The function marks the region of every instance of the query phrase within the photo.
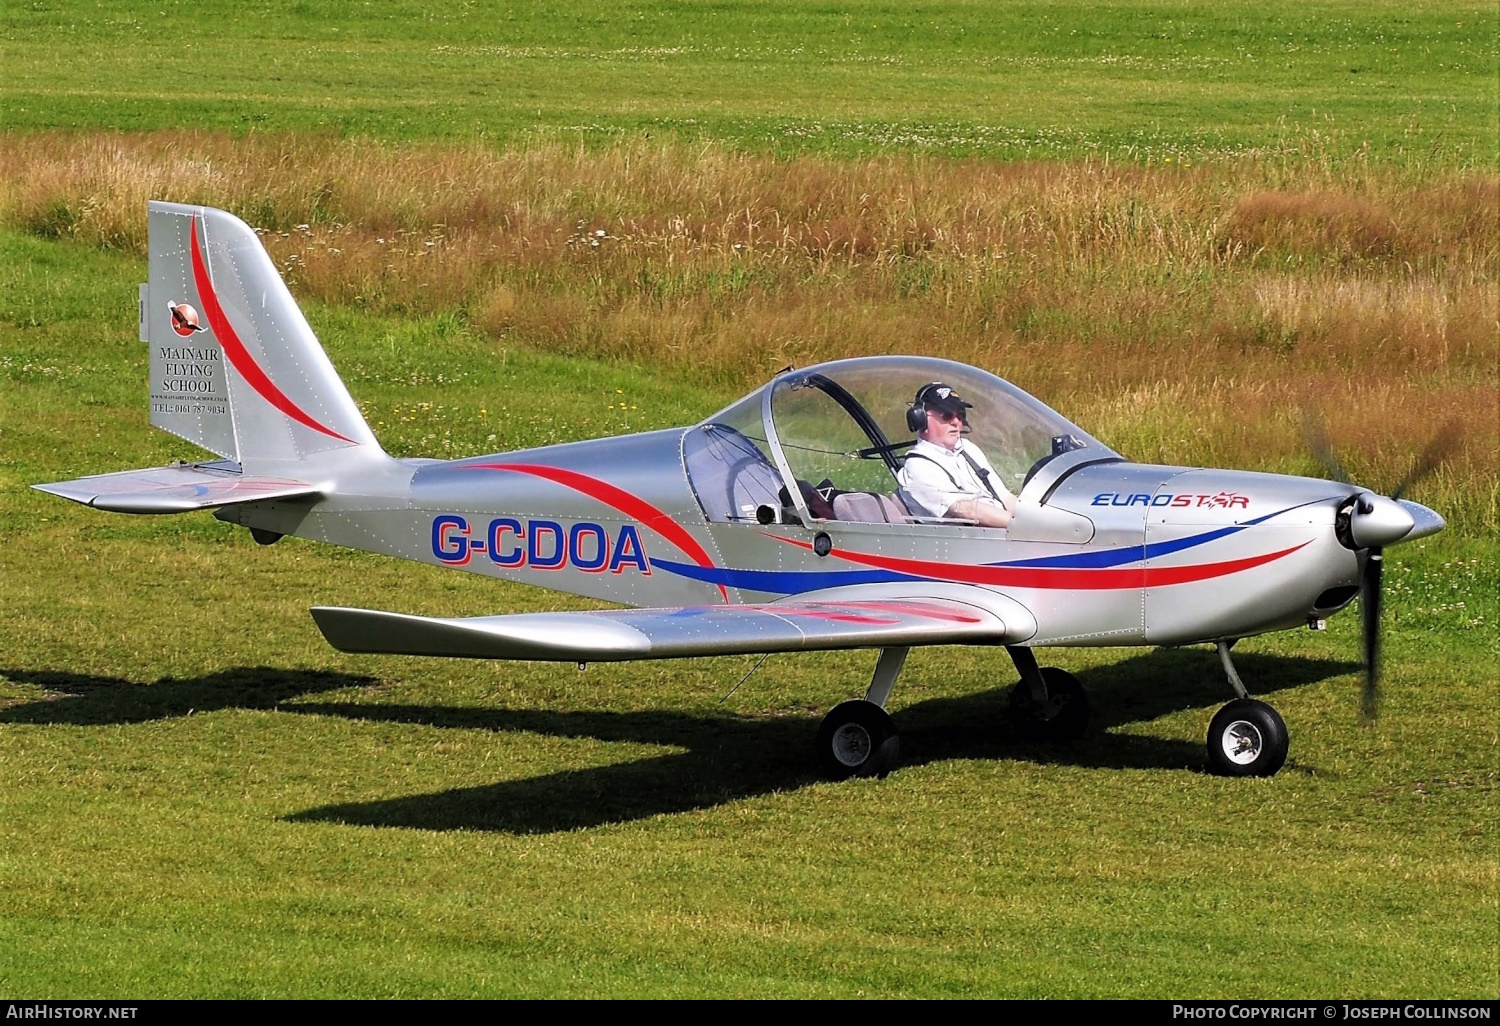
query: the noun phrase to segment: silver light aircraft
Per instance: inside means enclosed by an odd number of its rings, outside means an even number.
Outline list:
[[[818,733],[819,758],[830,776],[884,775],[898,760],[897,729],[884,707],[913,645],[1004,645],[1019,671],[1010,710],[1022,735],[1064,743],[1085,731],[1089,703],[1079,681],[1061,669],[1037,665],[1037,647],[1215,644],[1236,697],[1214,716],[1206,745],[1213,770],[1239,776],[1275,774],[1288,756],[1287,727],[1273,708],[1250,697],[1229,655],[1238,638],[1320,622],[1361,595],[1364,614],[1367,707],[1375,696],[1382,547],[1441,531],[1444,520],[1427,507],[1335,480],[1132,463],[1021,390],[984,371],[947,361],[906,357],[855,358],[782,373],[754,393],[693,426],[450,461],[391,458],[379,445],[250,226],[221,210],[157,202],[149,204],[150,282],[140,287],[140,338],[149,345],[151,423],[224,458],[35,486],[100,510],[149,515],[209,509],[268,545],[287,534],[608,600],[633,609],[441,618],[326,606],[311,611],[328,642],[346,652],[580,662],[854,648],[879,650],[868,692],[829,711]],[[1007,528],[927,514],[901,485],[922,411],[914,396],[940,381],[970,404],[968,443],[980,448],[1014,502]]]

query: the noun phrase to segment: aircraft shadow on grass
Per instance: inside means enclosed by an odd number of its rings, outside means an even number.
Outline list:
[[[442,830],[473,830],[531,834],[564,831],[699,809],[762,794],[798,788],[820,780],[810,756],[818,721],[809,717],[748,717],[660,711],[630,712],[517,710],[317,702],[282,707],[288,711],[361,720],[500,732],[524,731],[554,736],[673,746],[686,751],[611,765],[419,795],[314,808],[287,817],[293,821]],[[1016,737],[1007,720],[1009,681],[1004,686],[961,697],[933,699],[900,708],[894,715],[901,731],[902,767],[952,759],[999,758],[1106,769],[1203,769],[1203,744],[1108,732],[1112,727],[1149,720],[1188,708],[1217,704],[1231,697],[1213,652],[1160,649],[1079,675],[1094,704],[1091,728],[1084,738],[1067,747],[1029,744]],[[1246,654],[1236,661],[1243,675],[1263,695],[1358,671],[1356,662]]]
[[[119,678],[86,675],[61,671],[0,668],[0,677],[44,689],[46,698],[0,708],[0,724],[60,724],[84,726],[140,723],[226,709],[273,709],[280,703],[300,696],[378,684],[376,678],[339,673],[291,670],[266,667],[239,667],[195,678],[166,677],[150,684]]]
[[[820,780],[811,756],[818,721],[810,717],[746,717],[730,713],[558,711],[321,702],[287,704],[291,699],[380,683],[369,676],[242,666],[197,678],[164,678],[152,684],[51,670],[0,669],[7,679],[43,688],[48,697],[0,709],[0,724],[97,726],[146,722],[227,709],[270,709],[358,720],[663,745],[686,751],[598,767],[420,795],[326,806],[292,814],[288,820],[438,830],[481,830],[528,834],[564,831],[687,811],[807,785]],[[964,696],[924,700],[896,710],[904,767],[951,759],[1012,759],[1104,769],[1202,769],[1203,744],[1111,732],[1109,728],[1152,720],[1184,709],[1217,705],[1231,696],[1214,653],[1200,649],[1159,649],[1078,674],[1094,706],[1089,733],[1069,747],[1034,744],[1019,739],[1006,720],[1010,676],[1000,686]],[[1260,696],[1359,671],[1355,662],[1249,654],[1236,658],[1242,675]]]

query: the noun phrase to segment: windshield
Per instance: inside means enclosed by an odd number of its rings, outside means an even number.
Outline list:
[[[712,522],[756,521],[756,511],[762,506],[783,507],[781,475],[770,458],[762,418],[762,392],[756,392],[691,429],[683,437],[683,458],[689,481],[707,518]]]
[[[1104,457],[1115,453],[1042,403],[989,372],[949,361],[914,357],[874,357],[832,362],[784,374],[771,383],[770,426],[763,424],[763,389],[706,420],[702,426],[721,425],[752,443],[765,467],[776,470],[785,485],[795,484],[805,499],[810,491],[867,493],[894,497],[898,490],[897,473],[915,441],[915,432],[908,424],[908,413],[919,390],[935,382],[944,383],[969,405],[963,439],[981,450],[1008,491],[1019,494],[1031,471],[1059,453],[1091,447]],[[777,442],[786,473],[779,471]]]

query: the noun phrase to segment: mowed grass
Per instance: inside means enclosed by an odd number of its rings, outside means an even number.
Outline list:
[[[1389,550],[1386,705],[1375,725],[1359,723],[1357,617],[1345,613],[1327,631],[1254,638],[1237,648],[1241,671],[1288,719],[1293,762],[1272,781],[1226,781],[1202,773],[1206,722],[1229,693],[1209,649],[1049,652],[1081,677],[1095,699],[1096,729],[1068,750],[1023,746],[1003,723],[1009,660],[993,650],[937,649],[915,652],[893,702],[907,758],[888,780],[827,784],[814,776],[810,745],[820,711],[864,688],[869,653],[774,657],[721,705],[749,658],[575,668],[340,656],[321,641],[305,610],[321,602],[459,614],[577,606],[576,600],[289,539],[268,549],[209,517],[131,518],[95,513],[29,490],[27,484],[192,455],[147,425],[133,288],[145,265],[122,253],[0,234],[0,511],[0,991],[9,996],[687,995],[718,996],[1496,996],[1496,542],[1452,534]],[[417,406],[433,422],[394,420],[379,431],[390,447],[458,455],[484,450],[492,433],[515,445],[685,422],[732,397],[645,367],[568,358],[498,341],[452,318],[400,319],[312,304],[309,314],[359,401],[384,410]]]
[[[598,142],[625,132],[737,141],[758,150],[862,154],[893,149],[1013,158],[1102,157],[1130,161],[1241,156],[1363,155],[1403,165],[1495,168],[1497,14],[1493,5],[1473,2],[1182,2],[876,2],[822,6],[775,0],[746,4],[679,3],[672,0],[345,4],[327,0],[249,5],[225,2],[36,0],[0,11],[0,100],[6,128],[306,130],[393,140],[475,138],[511,142],[537,133]]]

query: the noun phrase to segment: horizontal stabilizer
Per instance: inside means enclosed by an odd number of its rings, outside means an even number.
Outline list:
[[[906,598],[882,600],[797,600],[758,605],[716,606],[519,614],[464,618],[433,618],[371,610],[331,607],[313,607],[312,614],[330,645],[347,652],[525,660],[592,662],[809,650],[976,643],[1011,643],[1034,631],[1034,624],[1026,624],[1024,632],[1008,631],[1006,623],[990,609],[951,599]]]
[[[180,513],[242,503],[284,499],[322,497],[322,492],[305,483],[283,479],[245,476],[228,464],[187,465],[175,464],[165,467],[106,474],[49,484],[33,485],[36,489],[106,511],[140,514]]]

